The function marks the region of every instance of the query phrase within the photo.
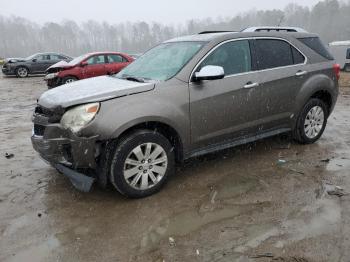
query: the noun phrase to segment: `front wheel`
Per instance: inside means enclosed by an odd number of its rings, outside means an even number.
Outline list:
[[[73,83],[73,82],[77,81],[77,78],[73,77],[69,76],[71,77],[67,77],[63,78],[62,83],[65,84]]]
[[[159,191],[164,185],[174,171],[175,162],[174,151],[169,141],[161,134],[153,131],[145,130],[140,130],[131,134],[120,141],[117,146],[112,157],[110,172],[110,180],[114,187],[122,194],[132,198],[140,198],[149,196]]]
[[[16,76],[20,78],[24,78],[28,76],[29,73],[27,68],[25,67],[18,67],[16,70]]]
[[[308,101],[304,107],[297,120],[296,126],[293,133],[294,139],[298,142],[302,144],[311,144],[316,142],[322,135],[324,131],[327,124],[328,112],[328,108],[325,103],[321,100],[317,98],[313,98]]]

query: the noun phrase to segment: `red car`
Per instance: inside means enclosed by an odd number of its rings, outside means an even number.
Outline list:
[[[134,59],[126,54],[113,52],[100,52],[96,53],[91,53],[83,55],[74,59],[68,63],[63,61],[55,64],[47,69],[45,79],[49,88],[52,88],[79,80],[88,78],[117,73],[133,61]]]

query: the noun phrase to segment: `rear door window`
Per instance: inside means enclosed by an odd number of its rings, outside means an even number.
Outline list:
[[[292,46],[290,47],[292,48],[293,60],[294,64],[301,64],[305,62],[305,58],[303,54],[300,53],[297,49]]]
[[[110,55],[107,55],[108,64],[109,63],[120,63],[124,62],[124,60],[122,56],[114,54]]]
[[[346,59],[350,59],[350,48],[346,50],[348,51],[347,52]]]
[[[202,63],[197,70],[198,71],[205,66],[209,65],[220,66],[224,68],[225,75],[231,75],[241,73],[248,72],[252,70],[252,62],[249,41],[247,40],[242,40],[238,41],[234,41],[226,43],[220,46],[211,53]]]
[[[282,40],[272,39],[257,39],[256,41],[257,57],[257,61],[259,69],[261,70],[274,68],[286,66],[293,65],[294,61],[292,49],[290,44]],[[301,59],[296,53],[295,57],[296,61]]]
[[[325,58],[329,60],[334,60],[334,58],[323,44],[319,38],[320,37],[309,37],[305,38],[299,38],[300,41],[307,46],[320,55]]]

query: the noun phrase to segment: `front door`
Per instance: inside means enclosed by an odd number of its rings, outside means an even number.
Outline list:
[[[191,130],[192,141],[194,148],[218,144],[221,141],[230,140],[234,138],[245,137],[254,131],[258,124],[260,98],[259,85],[259,73],[254,71],[254,66],[252,62],[250,43],[248,40],[236,40],[221,44],[203,60],[195,71],[197,72],[203,67],[209,65],[220,66],[224,68],[225,74],[224,79],[198,82],[190,82],[189,86],[190,94]]]
[[[108,74],[107,73],[105,65],[105,55],[101,54],[102,55],[96,55],[92,56],[86,60],[87,64],[84,68],[83,66],[83,78],[88,78],[100,76]]]
[[[50,61],[50,55],[38,55],[32,60],[31,65],[31,72],[36,73],[43,73],[45,72],[47,68],[51,66]]]

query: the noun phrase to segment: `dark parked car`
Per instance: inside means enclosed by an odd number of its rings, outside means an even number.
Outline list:
[[[68,62],[72,60],[72,58],[66,55],[57,53],[38,53],[25,58],[10,58],[6,59],[4,64],[2,68],[2,72],[6,75],[15,75],[22,78],[26,77],[30,74],[44,74],[47,69],[54,64],[60,61],[66,61]]]
[[[76,58],[68,63],[64,62],[60,62],[54,65],[47,69],[47,74],[45,80],[49,88],[56,87],[60,85],[70,83],[79,80],[94,77],[105,75],[109,75],[114,74],[119,72],[134,60],[133,58],[125,54],[113,52],[99,52],[97,53],[92,53],[86,54]]]
[[[110,183],[121,193],[130,197],[144,197],[159,191],[174,171],[175,163],[183,160],[283,133],[290,132],[295,140],[302,144],[315,143],[322,135],[337,100],[340,69],[317,35],[303,32],[255,32],[209,33],[182,37],[167,41],[150,50],[115,76],[104,76],[70,84],[45,92],[40,98],[33,117],[34,127],[32,142],[35,149],[41,156],[70,179],[77,188],[87,191],[95,180],[103,187]]]

